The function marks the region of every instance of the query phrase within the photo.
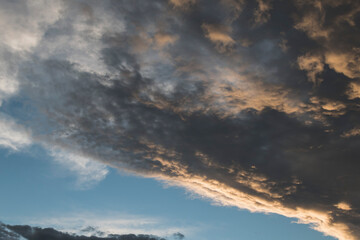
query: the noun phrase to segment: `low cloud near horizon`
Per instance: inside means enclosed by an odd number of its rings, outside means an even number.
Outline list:
[[[343,240],[360,240],[360,161],[360,80],[360,2],[355,0],[258,0],[254,1],[242,0],[67,1],[9,1],[0,2],[0,29],[3,34],[0,49],[0,130],[0,145],[16,151],[32,144],[41,144],[51,152],[56,160],[72,166],[81,176],[78,181],[100,182],[107,174],[107,165],[143,176],[155,178],[186,189],[221,205],[234,206],[256,212],[275,213],[298,220],[327,235]],[[13,103],[15,110],[7,111]],[[90,164],[86,159],[97,162]],[[88,172],[93,178],[86,178]]]
[[[54,228],[49,228],[33,227],[26,225],[6,225],[0,222],[0,239],[13,240],[47,240],[51,239],[68,240],[182,240],[186,237],[181,233],[177,232],[170,237],[165,238],[156,236],[155,235],[141,234],[136,235],[134,234],[107,234],[96,229],[90,226],[82,230],[81,234],[77,234],[60,231]]]

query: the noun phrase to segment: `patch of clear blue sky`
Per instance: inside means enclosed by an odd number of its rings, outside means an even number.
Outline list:
[[[88,190],[77,190],[72,187],[75,181],[74,176],[67,174],[63,170],[59,171],[56,164],[52,162],[50,157],[40,147],[32,147],[24,151],[14,153],[4,149],[0,149],[0,221],[12,224],[23,223],[27,218],[53,216],[82,211],[101,213],[118,212],[157,218],[166,219],[166,224],[173,226],[191,226],[200,227],[199,231],[185,238],[191,240],[305,240],[329,240],[333,239],[311,229],[305,225],[291,223],[292,219],[272,214],[268,215],[250,212],[231,207],[212,206],[209,201],[191,198],[183,189],[174,187],[164,188],[163,184],[153,179],[147,179],[120,173],[112,168],[105,180]]]

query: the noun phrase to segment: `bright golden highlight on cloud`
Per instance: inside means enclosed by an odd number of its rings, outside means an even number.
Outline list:
[[[268,195],[276,200],[268,200],[270,198],[251,195],[245,193],[214,180],[204,178],[200,176],[195,176],[188,174],[184,174],[184,175],[171,178],[165,176],[149,175],[149,177],[154,177],[165,181],[170,185],[183,186],[191,192],[199,196],[207,198],[217,204],[225,206],[234,206],[254,212],[273,213],[282,215],[291,218],[298,218],[298,223],[305,224],[310,224],[312,228],[325,234],[325,235],[335,237],[342,240],[357,240],[356,236],[352,235],[350,229],[345,224],[333,223],[332,218],[326,211],[321,211],[308,209],[298,208],[295,209],[286,207],[275,199],[283,197],[279,195],[272,195],[260,184],[254,182],[244,183],[249,187],[258,193]],[[342,210],[352,210],[346,203],[339,203],[336,207]]]
[[[355,99],[360,98],[360,83],[356,82],[352,82],[350,83],[349,84],[349,91],[348,89],[347,94],[349,98],[350,99]]]
[[[307,54],[308,55],[300,56],[297,60],[298,64],[300,69],[303,70],[307,71],[307,75],[310,81],[311,81],[315,84],[319,84],[321,81],[321,79],[318,79],[317,76],[319,74],[324,70],[324,65],[322,60],[321,57],[313,55]]]
[[[345,202],[341,202],[335,205],[335,206],[340,209],[343,210],[348,211],[352,210],[351,209],[350,205]]]
[[[271,0],[257,0],[258,6],[254,13],[254,18],[255,24],[261,24],[265,23],[270,19],[271,15],[270,16],[270,11],[272,7],[271,4]]]
[[[360,67],[359,63],[360,55],[360,47],[359,49],[355,49],[350,53],[336,53],[330,52],[325,55],[325,57],[327,64],[336,71],[345,75],[350,78],[359,78],[360,76]]]
[[[246,109],[254,109],[260,111],[267,107],[270,107],[291,114],[300,111],[303,106],[299,100],[291,98],[288,91],[280,86],[269,84],[265,84],[261,81],[257,81],[251,76],[243,75],[230,69],[215,69],[217,70],[213,77],[214,81],[210,88],[206,96],[207,100],[205,101],[213,101],[209,106],[221,115],[235,115]]]
[[[231,27],[219,25],[214,25],[205,23],[201,25],[205,33],[205,36],[216,45],[216,49],[220,52],[223,53],[230,50],[234,46],[235,42],[230,35],[231,33]]]
[[[354,128],[346,132],[341,135],[342,137],[346,137],[346,138],[360,135],[360,128]]]
[[[170,3],[174,5],[175,7],[179,7],[186,8],[195,3],[196,3],[197,0],[170,0]]]
[[[155,39],[157,46],[161,48],[172,44],[179,38],[177,36],[173,36],[168,34],[161,33],[157,33],[156,35],[155,33]]]

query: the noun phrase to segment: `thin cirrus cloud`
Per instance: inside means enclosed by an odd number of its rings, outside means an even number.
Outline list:
[[[76,188],[81,189],[87,189],[92,187],[96,184],[104,179],[108,175],[109,171],[106,165],[87,156],[82,155],[81,153],[71,152],[57,148],[52,148],[49,153],[55,162],[72,172],[76,177]]]
[[[180,0],[160,1],[58,1],[35,5],[25,2],[1,2],[9,24],[0,26],[6,35],[1,45],[2,69],[9,73],[4,56],[15,60],[16,74],[6,81],[16,81],[18,89],[9,100],[21,94],[33,106],[39,119],[48,126],[46,134],[37,127],[38,123],[29,121],[23,123],[39,141],[66,152],[77,152],[110,166],[127,170],[143,176],[156,178],[180,186],[220,204],[234,206],[256,212],[276,213],[293,218],[339,240],[360,238],[359,211],[359,162],[358,111],[359,51],[360,47],[359,18],[360,7],[358,1],[224,1]],[[13,36],[21,36],[27,42],[19,43]],[[53,14],[46,15],[49,8]]]
[[[8,148],[12,150],[18,150],[22,148],[30,145],[32,141],[31,139],[31,135],[29,131],[23,127],[17,124],[14,120],[9,117],[5,115],[1,114],[0,117],[0,146],[6,148]]]

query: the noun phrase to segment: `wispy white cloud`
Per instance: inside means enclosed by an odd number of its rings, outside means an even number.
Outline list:
[[[80,153],[76,153],[59,148],[52,148],[50,151],[50,155],[53,157],[54,161],[69,170],[70,172],[74,173],[77,179],[76,183],[76,187],[80,189],[87,189],[93,186],[97,183],[103,180],[109,172],[108,167],[104,164],[91,158],[85,156]]]
[[[32,137],[31,131],[23,126],[17,123],[10,117],[4,114],[0,113],[0,147],[14,151],[20,151],[33,144],[41,144],[44,148],[48,150],[50,155],[54,161],[72,173],[76,176],[76,187],[79,189],[87,189],[92,187],[104,179],[109,172],[108,166],[90,157],[85,156],[80,153],[73,151],[63,149],[59,147],[53,147],[46,144],[38,139]]]
[[[12,150],[18,150],[31,144],[31,138],[30,131],[18,124],[12,119],[4,114],[0,114],[0,147],[3,147],[8,148]]]

